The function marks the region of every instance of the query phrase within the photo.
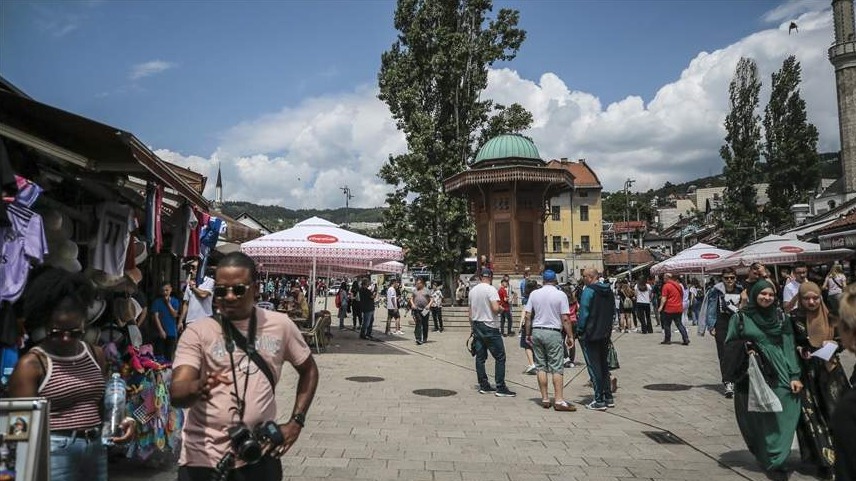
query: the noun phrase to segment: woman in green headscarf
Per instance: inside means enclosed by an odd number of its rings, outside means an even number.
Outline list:
[[[775,413],[748,412],[749,382],[746,376],[735,384],[735,413],[741,433],[750,451],[773,479],[787,479],[788,473],[785,464],[789,456],[800,414],[800,399],[798,395],[802,388],[800,367],[796,354],[794,338],[791,322],[775,305],[776,297],[774,285],[761,278],[752,287],[748,295],[747,305],[731,318],[726,342],[741,341],[752,343],[748,347],[761,355],[772,379],[768,379],[775,394],[781,402],[783,411]]]

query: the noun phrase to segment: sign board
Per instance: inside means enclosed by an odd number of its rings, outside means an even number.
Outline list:
[[[9,398],[0,400],[0,481],[12,480],[21,481],[50,481],[50,443],[49,420],[49,402],[43,398]]]

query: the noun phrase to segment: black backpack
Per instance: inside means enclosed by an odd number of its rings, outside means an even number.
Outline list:
[[[594,290],[594,293],[589,310],[589,314],[585,328],[585,337],[586,341],[600,341],[609,339],[611,337],[612,327],[615,311],[615,300],[611,289],[591,286],[588,286]]]

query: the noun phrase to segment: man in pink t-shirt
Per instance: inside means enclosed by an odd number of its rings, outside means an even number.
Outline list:
[[[259,424],[276,420],[275,387],[264,372],[238,344],[226,341],[222,324],[213,318],[203,318],[188,326],[180,338],[175,356],[173,378],[170,390],[173,406],[187,408],[177,477],[181,481],[209,481],[216,472],[216,468],[231,452],[235,457],[235,469],[240,479],[282,480],[282,467],[279,459],[296,441],[301,431],[318,382],[318,370],[310,350],[296,326],[286,315],[255,308],[257,270],[254,261],[243,253],[229,253],[221,260],[215,276],[214,297],[223,323],[230,322],[253,346],[272,375],[274,384],[279,379],[283,364],[287,362],[293,366],[299,377],[293,410],[287,423],[277,425],[282,443],[264,442],[265,454],[257,463],[247,465],[232,449],[228,430],[242,423],[252,430]],[[250,333],[253,322],[256,328]]]

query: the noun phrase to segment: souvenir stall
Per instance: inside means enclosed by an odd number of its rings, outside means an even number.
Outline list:
[[[109,370],[120,374],[126,386],[127,411],[137,422],[137,439],[124,448],[129,458],[150,463],[172,458],[181,425],[181,411],[172,408],[169,400],[170,364],[153,346],[151,305],[163,282],[172,282],[179,298],[180,265],[185,256],[198,254],[201,227],[207,226],[207,202],[201,195],[204,177],[163,162],[131,134],[40,103],[0,88],[0,188],[3,198],[0,204],[0,307],[0,398],[21,352],[29,348],[33,341],[25,331],[21,300],[30,279],[42,265],[83,273],[97,289],[97,298],[87,312],[85,341],[102,346],[107,354]]]

